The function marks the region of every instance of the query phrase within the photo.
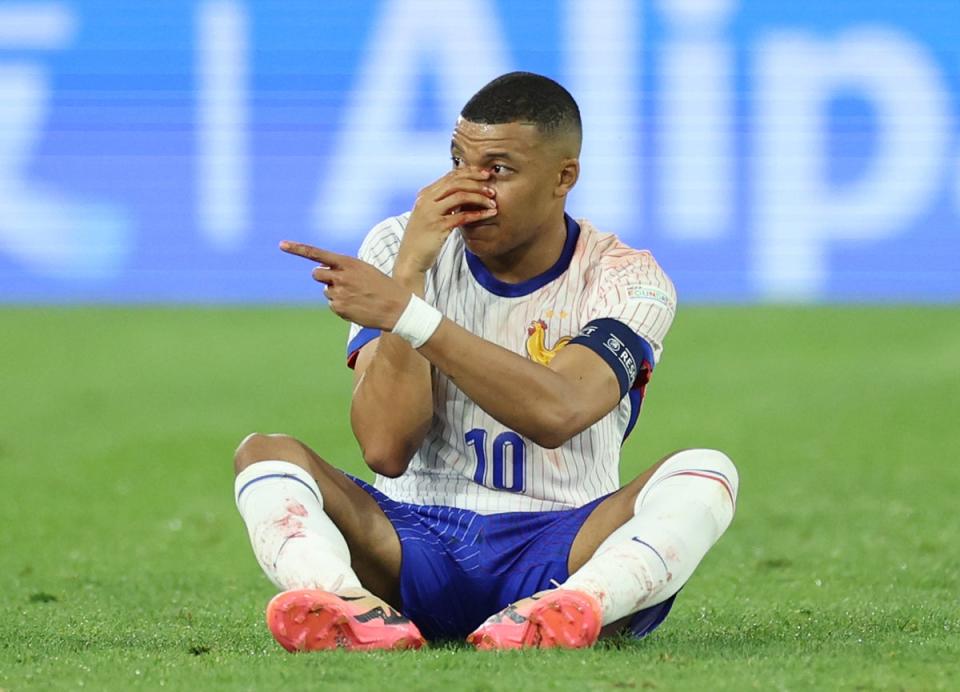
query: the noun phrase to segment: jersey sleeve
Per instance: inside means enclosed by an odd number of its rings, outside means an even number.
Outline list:
[[[388,218],[371,229],[360,246],[358,257],[386,274],[391,275],[409,214]],[[366,327],[351,322],[349,329],[346,354],[348,367],[354,368],[358,353],[362,347],[380,335],[380,330]]]
[[[673,321],[676,310],[676,294],[673,284],[650,253],[621,246],[603,258],[585,327],[571,342],[586,345],[607,361],[617,376],[623,394],[634,388],[643,388],[662,354],[664,339]]]

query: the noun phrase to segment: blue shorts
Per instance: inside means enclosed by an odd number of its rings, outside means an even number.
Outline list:
[[[568,579],[567,561],[572,544],[580,528],[604,497],[576,509],[541,512],[515,512],[483,515],[469,510],[447,507],[396,502],[363,481],[350,477],[354,482],[373,497],[394,527],[400,540],[402,553],[400,580],[401,611],[414,621],[428,640],[463,639],[490,616],[513,602],[554,586]],[[664,602],[639,612],[631,619],[628,629],[637,637],[645,636],[661,624],[671,609],[675,596]]]

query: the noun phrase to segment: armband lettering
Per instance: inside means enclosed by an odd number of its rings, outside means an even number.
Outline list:
[[[653,350],[651,345],[624,323],[612,318],[602,318],[590,321],[570,343],[583,345],[597,353],[610,366],[618,380],[621,398],[632,388],[644,368],[652,371],[654,364]]]

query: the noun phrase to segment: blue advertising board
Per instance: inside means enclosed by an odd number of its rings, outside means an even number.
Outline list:
[[[279,239],[290,237],[352,254],[373,223],[409,208],[417,190],[448,170],[449,131],[469,95],[498,74],[519,68],[561,80],[580,102],[585,127],[582,175],[567,210],[653,252],[675,280],[682,301],[960,301],[960,3],[953,0],[811,0],[797,4],[775,0],[563,0],[549,1],[471,0],[241,1],[0,0],[0,302],[212,302],[317,300],[321,294],[298,263],[275,248]]]

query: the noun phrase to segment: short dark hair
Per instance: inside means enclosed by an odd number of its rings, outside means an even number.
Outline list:
[[[540,132],[548,135],[565,132],[577,133],[578,139],[583,131],[579,109],[573,97],[562,85],[547,77],[529,72],[512,72],[496,78],[480,89],[468,102],[461,111],[461,116],[468,121],[484,124],[501,124],[520,121],[535,124]]]

